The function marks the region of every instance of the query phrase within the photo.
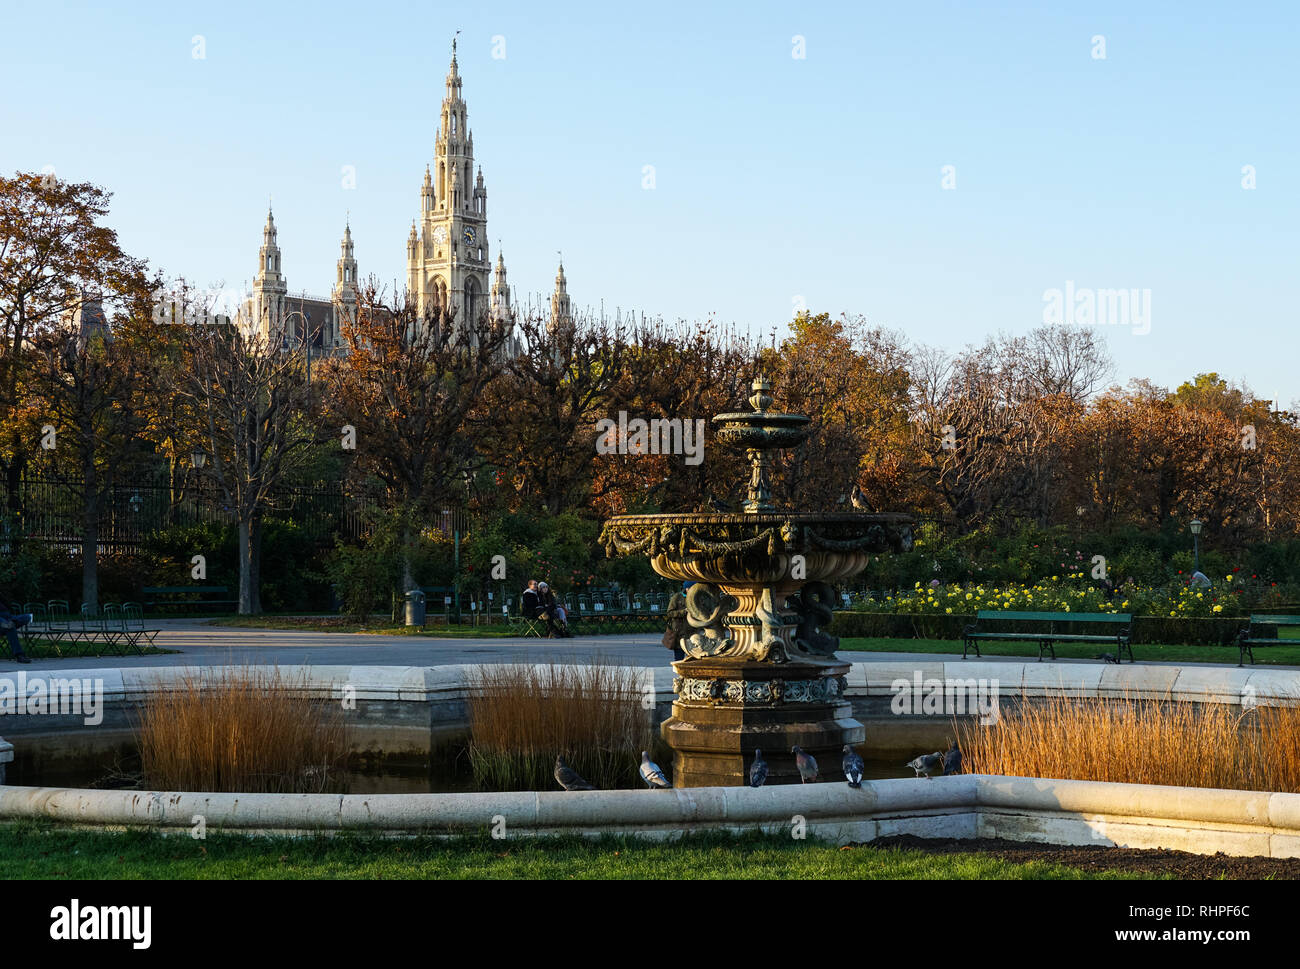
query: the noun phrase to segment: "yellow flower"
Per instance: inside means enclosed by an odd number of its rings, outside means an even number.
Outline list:
[[[1233,581],[1233,576],[1230,574],[1225,577],[1225,581],[1229,582]]]
[[[1222,611],[1222,605],[1216,604],[1213,608],[1212,612],[1218,613]]]
[[[949,607],[945,609],[946,614],[950,614],[952,613],[952,609],[953,608]]]
[[[973,597],[972,593],[967,592],[965,596],[966,601],[967,600],[971,600]]]

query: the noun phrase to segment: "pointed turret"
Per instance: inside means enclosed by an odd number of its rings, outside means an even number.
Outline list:
[[[555,289],[551,300],[552,324],[571,321],[572,317],[570,296],[567,291],[567,281],[565,276],[563,264],[561,259],[557,272],[555,283]]]
[[[249,324],[253,331],[269,337],[279,331],[284,310],[284,301],[287,294],[287,282],[282,272],[281,261],[281,252],[277,242],[277,231],[270,203],[263,231],[263,242],[259,252],[259,267],[254,279]]]
[[[334,319],[338,322],[326,329],[322,336],[325,346],[338,346],[341,342],[343,325],[348,323],[355,324],[358,298],[357,281],[357,268],[349,219],[345,224],[345,231],[341,244],[341,254],[337,264],[336,282],[332,295],[332,299],[335,309]]]
[[[503,258],[503,254],[499,252],[494,272],[491,293],[490,304],[493,320],[502,321],[508,319],[511,312],[511,299],[507,279],[507,273]]]

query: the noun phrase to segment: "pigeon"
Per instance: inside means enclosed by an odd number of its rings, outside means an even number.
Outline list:
[[[576,791],[593,790],[593,787],[574,770],[568,766],[563,756],[557,756],[554,774],[556,781],[567,791]]]
[[[760,749],[756,749],[754,759],[749,772],[749,783],[751,787],[756,788],[761,787],[764,783],[768,775],[768,765],[762,758],[762,754]]]
[[[962,754],[956,742],[957,741],[953,741],[949,749],[943,756],[943,765],[942,776],[947,776],[960,773],[962,766]]]
[[[928,778],[942,769],[943,757],[942,751],[929,754],[920,755],[905,765],[913,769],[918,777],[923,774]]]
[[[850,745],[844,745],[843,752],[842,767],[848,783],[851,788],[860,788],[863,777],[864,767],[863,760],[853,749]]]
[[[799,746],[795,744],[792,748],[792,753],[796,754],[796,763],[803,783],[816,782],[818,775],[818,766],[814,757],[804,752]]]
[[[731,506],[725,502],[717,498],[710,492],[707,504],[715,511],[724,513],[733,511]]]
[[[1099,654],[1094,658],[1109,664],[1119,664],[1119,660],[1113,653],[1105,653]]]
[[[639,772],[641,777],[650,788],[669,789],[671,785],[657,764],[650,760],[648,752],[642,750],[642,757]]]
[[[864,492],[855,483],[851,496],[851,501],[852,505],[856,510],[863,511],[871,511],[872,508]]]

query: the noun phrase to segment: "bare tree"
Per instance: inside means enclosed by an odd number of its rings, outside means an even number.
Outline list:
[[[230,326],[187,326],[184,331],[185,358],[181,367],[172,373],[172,391],[198,420],[197,437],[205,443],[209,459],[201,473],[214,484],[220,498],[236,518],[239,541],[239,614],[260,614],[260,551],[262,523],[275,491],[310,445],[319,438],[318,419],[313,413],[302,357],[281,350],[274,335],[244,333]]]

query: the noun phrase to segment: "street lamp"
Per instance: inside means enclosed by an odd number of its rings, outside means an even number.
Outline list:
[[[191,455],[192,465],[196,470],[202,470],[206,464],[207,456],[205,452],[196,449]]]
[[[144,502],[137,491],[129,500],[128,504],[133,513],[138,514]]]
[[[1199,538],[1204,524],[1199,519],[1194,519],[1189,523],[1189,528],[1194,539],[1194,572],[1200,572],[1199,559]]]

